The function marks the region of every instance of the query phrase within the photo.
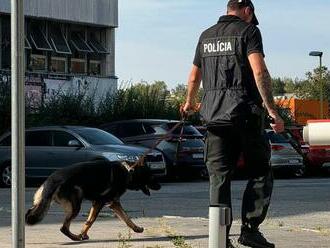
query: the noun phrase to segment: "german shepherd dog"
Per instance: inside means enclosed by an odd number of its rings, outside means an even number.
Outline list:
[[[150,190],[159,190],[161,187],[153,177],[148,166],[139,166],[133,169],[125,162],[111,162],[100,160],[98,161],[81,163],[56,171],[49,177],[35,193],[33,205],[26,213],[26,223],[29,225],[34,225],[40,222],[44,218],[48,211],[52,202],[54,201],[62,206],[66,215],[63,225],[60,230],[65,235],[74,241],[89,240],[87,233],[96,219],[103,206],[107,206],[135,232],[142,233],[144,229],[136,225],[125,212],[120,203],[120,197],[124,194],[127,189],[132,190],[142,190],[146,195],[150,196]],[[87,220],[84,225],[80,234],[76,235],[70,232],[70,225],[72,220],[77,216],[80,211],[82,202],[85,199],[92,201],[92,206]]]

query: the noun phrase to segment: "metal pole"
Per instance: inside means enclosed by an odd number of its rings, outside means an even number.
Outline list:
[[[320,57],[320,69],[319,67],[320,71],[319,73],[320,75],[320,86],[321,84],[320,91],[320,109],[321,119],[325,118],[324,117],[323,102],[323,86],[322,71],[322,55],[318,56]]]
[[[228,241],[227,232],[227,228],[230,224],[231,220],[231,213],[230,208],[217,205],[219,206],[210,206],[209,209],[209,244],[208,248],[226,248],[227,246],[227,239]]]
[[[25,248],[25,217],[24,219],[25,203],[25,100],[24,77],[24,13],[23,0],[11,0],[11,72],[12,96],[11,100],[12,104],[12,161],[12,248]]]

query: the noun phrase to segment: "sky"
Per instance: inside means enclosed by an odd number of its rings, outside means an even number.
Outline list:
[[[116,73],[119,78],[119,83],[146,81],[150,83],[157,81],[165,81],[171,89],[180,84],[186,84],[191,67],[198,39],[203,30],[216,23],[221,15],[225,15],[227,0],[119,0],[119,27],[116,32]],[[305,73],[318,66],[319,62],[318,57],[309,57],[309,52],[313,50],[324,51],[323,64],[330,68],[330,0],[254,0],[257,16],[260,23],[259,27],[262,33],[267,65],[273,77],[305,78]]]

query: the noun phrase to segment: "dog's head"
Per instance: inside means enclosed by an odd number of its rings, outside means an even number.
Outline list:
[[[154,190],[156,191],[160,190],[161,186],[153,175],[149,167],[147,166],[138,166],[133,169],[134,170],[129,170],[130,178],[128,185],[128,189],[135,190],[142,190],[143,193],[149,196],[150,196],[150,190]]]

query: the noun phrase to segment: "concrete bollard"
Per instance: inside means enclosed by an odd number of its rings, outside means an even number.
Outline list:
[[[230,208],[219,205],[214,205],[216,206],[210,206],[209,209],[209,248],[226,248],[227,242],[227,226],[229,226],[231,221],[231,213]]]

